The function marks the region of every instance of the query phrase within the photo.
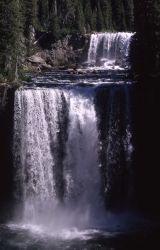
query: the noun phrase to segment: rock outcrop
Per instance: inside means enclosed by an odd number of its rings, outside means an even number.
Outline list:
[[[40,52],[36,53],[37,54],[31,56],[27,58],[28,63],[36,67],[38,67],[36,68],[40,70],[43,69],[48,69],[52,68],[51,65],[46,63],[46,58],[45,53],[41,52]]]
[[[57,40],[54,39],[51,34],[44,34],[46,35],[41,35],[35,43],[39,46],[39,52],[38,52],[30,57],[27,58],[27,62],[32,66],[34,66],[40,69],[48,69],[52,67],[54,68],[61,67],[65,67],[69,68],[76,64],[76,65],[80,63],[85,60],[86,52],[88,50],[89,42],[89,35],[68,35],[61,39]]]

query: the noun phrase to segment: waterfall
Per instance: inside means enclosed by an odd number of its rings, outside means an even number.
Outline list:
[[[130,87],[121,85],[119,86],[109,86],[104,89],[100,89],[87,87],[35,88],[21,89],[16,91],[15,96],[14,119],[14,141],[13,146],[15,175],[14,179],[15,185],[15,198],[20,205],[22,213],[22,220],[27,223],[44,224],[49,225],[54,223],[54,227],[71,226],[91,226],[98,222],[94,221],[103,216],[107,207],[114,203],[115,195],[112,197],[112,193],[121,195],[122,199],[127,199],[130,188],[131,166],[133,148],[132,143],[131,118],[130,109],[124,110],[126,105],[130,105]],[[126,174],[122,179],[122,173]]]
[[[129,66],[128,60],[129,52],[129,47],[131,39],[133,35],[133,33],[124,32],[114,33],[109,33],[105,32],[107,33],[96,33],[91,35],[90,44],[88,54],[88,65],[92,67],[99,66],[108,69],[121,69],[125,68]]]

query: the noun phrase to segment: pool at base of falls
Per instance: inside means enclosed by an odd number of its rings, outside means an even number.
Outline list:
[[[133,225],[127,228],[123,229],[118,224],[115,229],[110,231],[103,229],[86,229],[80,230],[76,228],[68,229],[64,229],[58,232],[47,231],[43,228],[35,225],[18,224],[0,225],[0,249],[3,250],[143,250],[148,250],[159,249],[160,245],[159,235],[159,231],[160,227],[149,223],[144,221],[143,222],[139,220],[138,224],[132,221]]]

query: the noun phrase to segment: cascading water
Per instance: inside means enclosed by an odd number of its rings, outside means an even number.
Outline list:
[[[43,214],[43,218],[46,210],[48,219],[57,215],[56,210],[62,208],[61,200],[67,209],[71,207],[84,213],[95,207],[98,199],[100,188],[100,180],[97,166],[98,162],[98,151],[97,153],[98,143],[96,121],[96,115],[93,103],[93,97],[90,92],[83,94],[83,91],[70,91],[58,89],[42,89],[17,91],[15,97],[15,127],[14,148],[16,172],[16,183],[17,189],[16,193],[23,202],[24,210],[24,220],[29,221],[38,222]]]
[[[16,189],[15,194],[23,208],[23,219],[24,223],[47,224],[53,223],[57,227],[68,226],[89,227],[97,224],[97,220],[101,220],[105,212],[105,205],[108,195],[112,195],[112,190],[119,192],[123,198],[128,196],[124,192],[121,187],[125,186],[129,190],[130,169],[128,167],[131,160],[132,149],[131,136],[131,121],[127,113],[121,117],[125,104],[129,97],[129,89],[124,86],[118,86],[115,88],[110,86],[103,92],[108,94],[102,102],[106,104],[102,110],[100,99],[100,91],[93,88],[86,88],[78,87],[77,89],[57,88],[50,89],[44,88],[17,90],[15,96],[14,148],[15,162],[15,179]],[[126,172],[124,181],[121,175],[121,172]],[[101,112],[104,112],[105,118],[101,117]],[[105,132],[105,139],[101,136]],[[105,155],[105,160],[100,156]]]
[[[35,86],[18,89],[15,94],[14,119],[14,137],[13,148],[15,175],[14,179],[15,187],[14,195],[18,205],[17,214],[21,214],[20,221],[25,224],[42,225],[52,231],[60,230],[64,228],[97,228],[106,227],[106,218],[109,210],[126,206],[130,199],[132,191],[132,155],[133,151],[132,138],[131,99],[131,85],[118,78],[115,80],[91,74],[72,77],[63,73],[50,72],[34,80]],[[129,49],[130,33],[92,34],[88,57],[88,62],[96,66],[99,59],[105,67],[109,62],[113,65],[124,66]]]
[[[123,69],[128,67],[129,65],[128,61],[129,49],[130,44],[133,33],[121,32],[117,33],[96,33],[91,35],[90,44],[88,54],[88,65],[91,67],[95,67],[99,66],[104,68],[107,69]]]

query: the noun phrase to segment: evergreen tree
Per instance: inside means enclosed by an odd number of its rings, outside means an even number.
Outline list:
[[[84,5],[84,12],[86,23],[86,28],[87,32],[90,32],[91,31],[92,23],[91,19],[92,15],[92,11],[91,4],[90,0],[89,0],[85,2]]]
[[[112,5],[113,15],[112,17],[114,29],[119,31],[127,29],[126,28],[126,23],[124,9],[123,0],[112,0]]]
[[[21,29],[20,28],[20,10],[19,8],[20,4],[19,0],[15,0],[9,1],[10,0],[0,1],[0,35],[1,39],[0,40],[0,66],[1,70],[3,69],[6,74],[12,75],[12,70],[14,71],[17,59],[19,53],[18,48],[19,48],[18,43]]]
[[[104,21],[101,8],[100,3],[101,2],[98,2],[97,9],[97,31],[99,31],[103,30],[104,26]]]
[[[134,12],[133,14],[134,10],[134,7],[133,0],[127,1],[129,0],[123,0],[124,6],[124,11],[126,26],[127,29],[131,31],[132,29],[133,31],[134,18],[133,18],[134,16]]]
[[[58,39],[60,35],[61,32],[60,31],[59,21],[57,16],[54,14],[50,17],[49,24],[50,22],[49,31],[51,31],[53,33],[54,37]]]
[[[95,8],[92,13],[91,20],[91,27],[92,31],[96,31],[97,29],[97,9]]]
[[[37,0],[21,0],[23,1],[24,17],[24,29],[26,37],[29,39],[30,33],[30,27],[35,27],[36,25],[37,9]]]
[[[15,64],[20,53],[18,50],[19,46],[18,47],[19,38],[23,36],[25,39],[28,50],[28,55],[30,55],[33,40],[31,36],[34,30],[42,32],[46,32],[51,31],[57,40],[62,34],[74,33],[78,32],[82,33],[95,31],[110,30],[114,29],[120,31],[127,29],[130,30],[133,24],[133,1],[135,2],[135,8],[134,12],[136,15],[135,25],[138,32],[145,30],[148,32],[152,33],[152,37],[157,41],[150,46],[155,48],[152,50],[156,51],[159,37],[154,28],[156,26],[158,31],[159,19],[159,0],[144,0],[143,2],[138,0],[63,0],[0,0],[0,68],[8,71],[8,69],[13,67],[11,63]]]
[[[49,17],[48,12],[49,14],[48,6],[48,2],[43,0],[39,0],[37,3],[37,13],[38,11],[37,15],[40,29],[44,30],[48,29],[48,21]]]
[[[72,30],[70,31],[74,30],[75,25],[75,21],[77,17],[76,16],[76,8],[78,1],[79,0],[75,1],[77,0],[67,0],[65,1],[64,2],[64,6],[63,11],[64,9],[64,14],[62,22],[65,27],[66,28]]]
[[[101,2],[103,17],[104,15],[104,25],[105,29],[110,30],[112,29],[112,11],[111,0],[102,0]]]
[[[80,3],[79,1],[77,5],[76,18],[76,27],[78,31],[78,32],[83,33],[85,32],[85,19],[83,9],[81,1]]]

